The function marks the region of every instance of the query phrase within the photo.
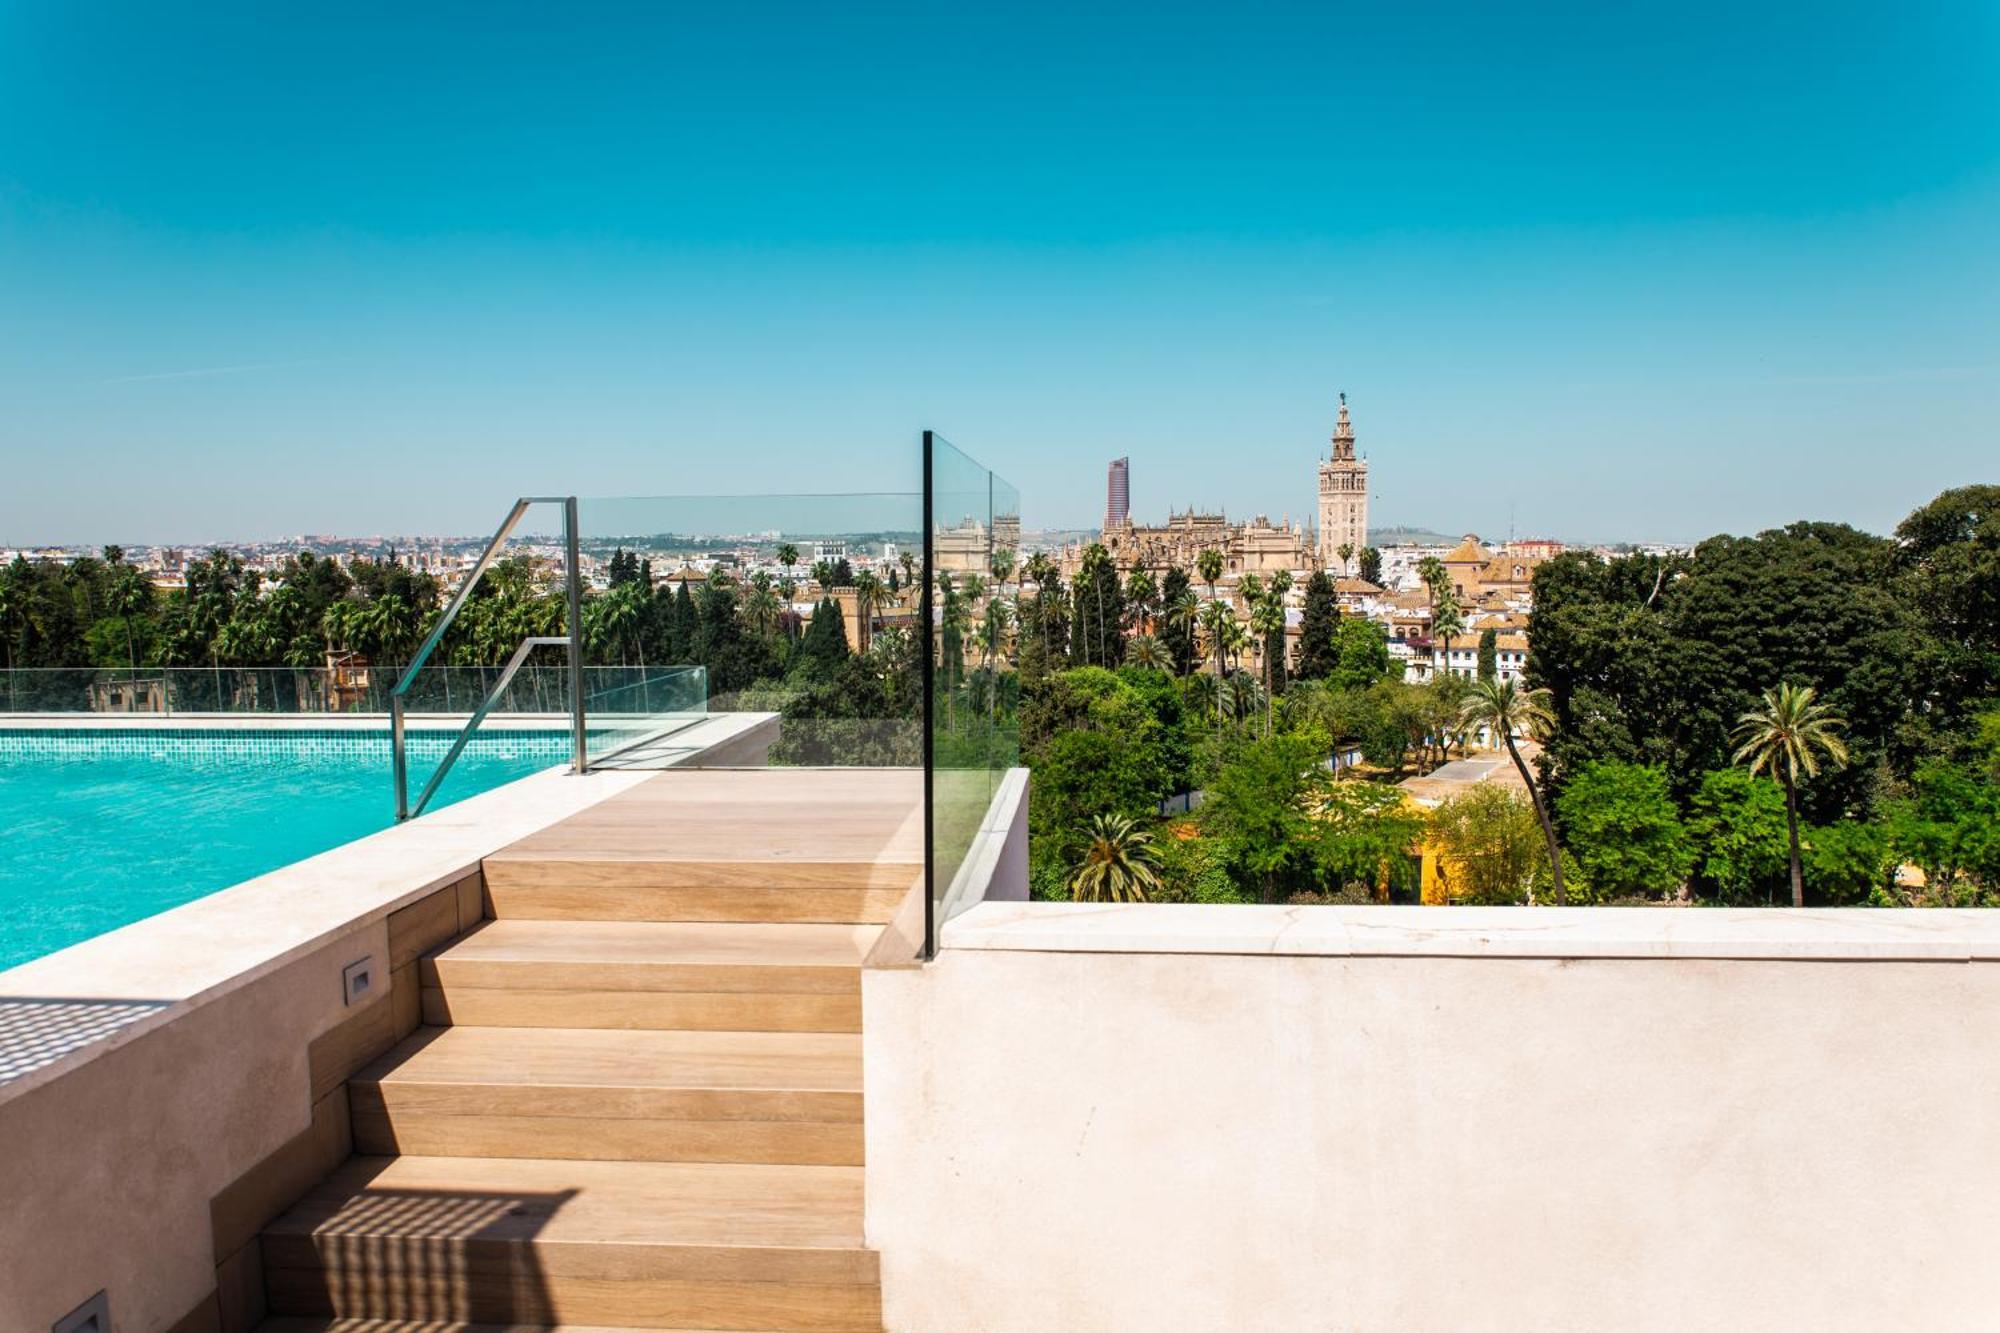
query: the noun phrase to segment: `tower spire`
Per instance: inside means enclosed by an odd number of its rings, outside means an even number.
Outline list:
[[[1333,457],[1338,460],[1351,460],[1355,457],[1354,450],[1355,439],[1349,416],[1344,390],[1339,395],[1339,406],[1335,430],[1332,437]]]
[[[1366,548],[1368,525],[1368,463],[1356,456],[1354,433],[1344,391],[1340,394],[1331,458],[1319,465],[1318,552],[1322,567],[1340,568],[1343,574],[1350,572],[1354,553]],[[1340,554],[1342,546],[1348,548],[1347,557]]]

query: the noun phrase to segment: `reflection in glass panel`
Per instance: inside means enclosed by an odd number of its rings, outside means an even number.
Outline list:
[[[655,671],[699,667],[707,719],[756,714],[733,735],[760,729],[770,746],[726,745],[714,750],[667,744],[626,748],[620,766],[646,766],[648,755],[662,763],[726,766],[741,764],[916,768],[923,760],[916,576],[923,551],[921,495],[915,491],[830,495],[675,496],[581,500],[579,505],[581,557],[591,588],[585,629],[629,641],[624,659]],[[649,702],[655,717],[676,721],[688,681],[656,683],[674,698]],[[612,632],[598,601],[633,603],[616,614],[634,628]],[[601,748],[593,734],[593,763]],[[721,736],[720,724],[702,734]]]

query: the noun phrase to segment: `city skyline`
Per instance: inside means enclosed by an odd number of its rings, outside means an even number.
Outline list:
[[[1870,4],[1676,10],[1670,19],[1578,7],[1403,13],[1021,11],[1003,25],[974,15],[574,15],[559,25],[435,13],[319,19],[221,3],[190,20],[128,5],[108,23],[68,8],[0,13],[0,453],[0,542],[179,539],[323,530],[480,531],[517,495],[915,489],[917,432],[934,427],[1020,487],[1031,526],[1096,523],[1104,459],[1131,455],[1135,513],[1188,504],[1310,516],[1302,475],[1345,388],[1365,418],[1380,522],[1585,539],[1690,540],[1816,516],[1882,532],[1931,494],[1990,475],[2000,390],[2000,110],[1985,80],[2000,27],[1992,6],[1950,3],[1888,20]],[[950,97],[904,78],[909,69],[951,70]]]

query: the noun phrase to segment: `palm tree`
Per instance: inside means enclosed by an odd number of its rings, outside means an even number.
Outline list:
[[[1172,663],[1171,655],[1155,635],[1143,634],[1134,638],[1127,646],[1126,661],[1128,665],[1150,670],[1171,671]]]
[[[1235,615],[1227,603],[1223,603],[1224,615],[1221,631],[1221,644],[1232,670],[1240,667],[1242,655],[1251,645],[1250,636],[1240,620]]]
[[[1223,554],[1212,548],[1200,552],[1196,560],[1196,570],[1209,588],[1211,602],[1216,597],[1216,586],[1224,566]]]
[[[231,657],[233,666],[254,666],[264,661],[277,648],[271,622],[262,614],[259,604],[246,600],[238,603],[235,613],[221,625],[216,637],[216,654]]]
[[[1158,853],[1150,833],[1138,827],[1132,819],[1118,814],[1099,814],[1093,818],[1079,863],[1069,882],[1074,901],[1143,902],[1160,887],[1157,871]]]
[[[916,562],[916,557],[910,550],[904,549],[898,553],[898,560],[903,572],[903,578],[905,586],[910,586],[914,580],[914,569]]]
[[[992,551],[989,563],[990,570],[999,593],[1004,594],[1006,585],[1016,568],[1016,553],[1012,548],[1002,547]]]
[[[617,631],[612,622],[614,618],[614,599],[604,594],[588,597],[582,604],[583,640],[586,648],[594,659],[607,662],[617,641]],[[448,684],[450,677],[447,672],[445,678]]]
[[[857,653],[866,653],[872,639],[876,615],[886,595],[886,589],[880,578],[871,571],[863,570],[854,575],[854,589],[860,642],[856,646]]]
[[[1013,637],[1013,629],[1010,603],[997,597],[990,600],[977,633],[985,666],[989,668],[1004,657]]]
[[[1451,674],[1449,653],[1453,639],[1465,632],[1466,626],[1459,606],[1455,597],[1449,590],[1445,590],[1434,608],[1431,623],[1431,634],[1443,641],[1443,669],[1446,674]]]
[[[1261,652],[1266,700],[1266,737],[1271,733],[1271,699],[1276,689],[1272,645],[1275,639],[1281,653],[1285,626],[1285,612],[1281,597],[1273,591],[1260,598],[1251,610],[1250,622],[1257,641],[1263,647]]]
[[[1191,635],[1200,628],[1202,604],[1190,589],[1184,587],[1169,601],[1163,605],[1161,619],[1165,624],[1178,631],[1183,631]]]
[[[27,612],[27,599],[24,591],[16,581],[11,570],[0,574],[0,644],[5,650],[4,665],[8,672],[11,689],[13,663],[12,652],[17,621],[25,620]],[[18,558],[15,568],[27,568],[25,560]]]
[[[760,635],[768,640],[774,636],[783,607],[773,589],[773,583],[768,575],[760,571],[751,577],[751,591],[746,595],[742,610],[744,616],[755,628]]]
[[[1035,606],[1035,617],[1042,642],[1043,658],[1045,662],[1052,650],[1049,640],[1047,602],[1051,584],[1059,579],[1059,567],[1045,552],[1036,552],[1029,557],[1024,568],[1025,577],[1033,580],[1037,586]]]
[[[355,649],[359,628],[360,604],[351,598],[342,598],[329,604],[321,616],[321,627],[329,653]]]
[[[1117,615],[1107,618],[1105,611],[1105,583],[1109,583],[1112,594],[1119,592],[1115,568],[1105,547],[1100,543],[1092,543],[1085,549],[1077,572],[1072,580],[1072,595],[1078,629],[1078,641],[1083,651],[1084,665],[1113,666],[1109,633],[1123,627]],[[1086,595],[1089,599],[1088,606],[1093,615],[1086,615]]]
[[[794,570],[800,558],[799,548],[793,542],[783,542],[777,547],[776,558],[784,569],[786,579],[791,580]]]
[[[231,602],[217,589],[211,588],[193,599],[189,609],[187,631],[192,638],[207,645],[210,661],[216,708],[220,712],[222,705],[222,686],[220,674],[221,631],[229,618]]]
[[[1424,557],[1418,562],[1417,573],[1419,578],[1430,592],[1434,600],[1438,591],[1449,586],[1449,572],[1439,558],[1433,555]]]
[[[1217,690],[1218,708],[1233,720],[1241,721],[1253,716],[1259,711],[1268,707],[1268,696],[1255,678],[1244,672],[1236,671],[1220,681]]]
[[[599,615],[601,630],[607,646],[616,644],[621,665],[629,662],[628,648],[638,642],[638,666],[644,667],[643,643],[638,633],[644,617],[644,601],[648,593],[639,582],[627,582],[592,602],[603,602]]]
[[[1225,603],[1218,600],[1211,600],[1202,606],[1200,617],[1202,634],[1216,662],[1216,674],[1219,682],[1227,673],[1225,657],[1236,623],[1232,609]],[[1222,712],[1218,701],[1217,719],[1219,731],[1222,721]]]
[[[822,559],[814,562],[810,570],[811,577],[823,593],[830,588],[834,567],[832,561]]]
[[[1293,586],[1294,581],[1291,571],[1283,568],[1271,574],[1268,585],[1269,598],[1276,603],[1282,612],[1286,597]],[[1277,665],[1282,667],[1284,660],[1284,642],[1281,634],[1277,648],[1279,654]],[[1269,648],[1268,642],[1266,648],[1267,652]]]
[[[387,593],[371,600],[362,609],[360,625],[370,644],[372,657],[385,662],[398,662],[417,638],[411,609],[399,594]]]
[[[1158,594],[1157,586],[1149,572],[1142,567],[1135,567],[1126,578],[1125,597],[1133,633],[1146,633],[1151,631],[1155,604]]]
[[[965,632],[970,627],[970,615],[949,571],[940,571],[936,578],[939,601],[937,633],[941,642],[939,661],[947,706],[947,731],[955,732],[955,710],[956,688],[963,676],[963,644]]]
[[[123,564],[121,559],[118,563],[119,573],[111,591],[112,610],[123,622],[128,651],[128,672],[136,677],[136,651],[132,628],[132,619],[147,609],[151,601],[151,587],[137,570]]]
[[[1546,688],[1522,689],[1514,679],[1477,681],[1461,706],[1460,723],[1467,728],[1485,727],[1491,734],[1501,739],[1529,793],[1538,819],[1541,825],[1550,862],[1552,883],[1557,905],[1566,905],[1559,844],[1547,806],[1540,789],[1516,745],[1516,733],[1523,732],[1538,740],[1544,738],[1554,726],[1552,695]]]
[[[1831,712],[1830,706],[1817,702],[1814,687],[1782,683],[1773,690],[1764,691],[1762,705],[1742,714],[1733,735],[1738,744],[1733,760],[1746,764],[1754,775],[1767,769],[1783,784],[1787,807],[1792,905],[1796,908],[1804,905],[1796,790],[1801,779],[1815,777],[1823,757],[1833,767],[1845,766],[1849,749],[1837,733],[1846,723]]]
[[[1355,552],[1355,548],[1353,542],[1343,542],[1335,549],[1342,562],[1342,568],[1343,578],[1347,575],[1351,560]]]

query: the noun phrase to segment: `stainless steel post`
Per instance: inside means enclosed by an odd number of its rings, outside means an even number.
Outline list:
[[[588,768],[584,700],[582,622],[582,587],[577,497],[569,496],[564,499],[564,522],[567,570],[568,660],[570,673],[571,717],[573,740],[573,773],[584,774]]]
[[[409,817],[403,700],[400,694],[391,694],[392,767],[395,795],[396,818],[399,822]]]

